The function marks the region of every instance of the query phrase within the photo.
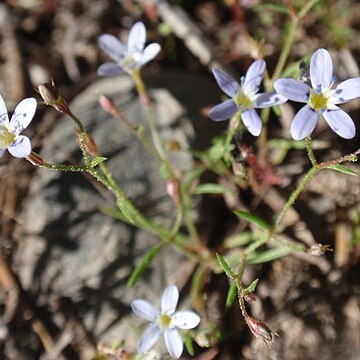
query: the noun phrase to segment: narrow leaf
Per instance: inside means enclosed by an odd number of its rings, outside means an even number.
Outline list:
[[[268,262],[272,261],[287,255],[293,252],[291,248],[283,246],[253,254],[248,257],[248,263],[252,264],[256,264]]]
[[[94,157],[91,161],[90,166],[91,168],[95,167],[99,164],[107,160],[107,158],[105,157],[98,156],[100,157]]]
[[[194,352],[193,342],[192,338],[190,336],[186,335],[185,335],[184,339],[184,343],[187,351],[191,356],[194,356],[195,350]]]
[[[342,173],[349,175],[355,176],[359,175],[356,172],[349,168],[343,165],[339,164],[333,164],[335,165],[330,165],[326,168],[330,169],[335,170]]]
[[[226,309],[230,308],[232,305],[236,297],[237,291],[237,289],[235,281],[233,281],[231,285],[227,294],[226,303]]]
[[[197,195],[204,194],[222,194],[227,192],[231,192],[231,189],[225,186],[219,184],[211,183],[204,183],[206,184],[201,184],[196,187],[193,193]]]
[[[259,279],[258,278],[256,279],[243,291],[247,294],[254,292],[258,283]]]
[[[233,235],[225,239],[224,243],[224,247],[227,248],[235,248],[246,245],[247,244],[259,238],[258,234],[248,231],[237,234]]]
[[[270,229],[270,225],[264,220],[254,215],[247,212],[242,211],[238,210],[235,210],[234,213],[241,218],[256,225],[260,228],[266,231],[269,231]]]
[[[149,250],[144,256],[139,263],[135,268],[131,274],[127,284],[128,287],[131,288],[134,286],[138,279],[147,268],[148,268],[155,257],[164,247],[165,245],[161,243],[156,245]]]
[[[230,279],[232,279],[234,278],[234,274],[230,267],[224,258],[220,254],[216,253],[216,257],[219,263],[219,264],[223,270]]]
[[[291,11],[285,6],[278,4],[268,3],[264,3],[266,4],[257,5],[256,8],[257,11],[269,10],[285,14],[289,16],[291,16]]]
[[[103,207],[101,210],[103,213],[116,219],[120,220],[124,222],[127,222],[127,220],[126,218],[119,209],[112,208],[108,207]]]

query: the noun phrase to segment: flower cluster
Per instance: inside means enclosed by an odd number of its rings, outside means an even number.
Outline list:
[[[241,77],[241,84],[237,83],[234,79],[219,69],[213,69],[213,73],[220,88],[231,98],[216,106],[210,111],[209,116],[212,120],[219,121],[231,118],[234,114],[239,113],[244,124],[252,135],[256,136],[260,134],[262,126],[261,119],[253,108],[263,108],[281,104],[288,100],[307,103],[297,114],[291,125],[291,135],[296,140],[301,140],[309,136],[314,129],[321,114],[333,131],[345,139],[352,139],[356,133],[354,122],[349,115],[337,106],[356,98],[360,97],[360,78],[353,78],[340,83],[337,87],[333,88],[336,79],[333,75],[333,67],[331,57],[328,51],[324,49],[319,49],[313,54],[310,64],[310,74],[311,86],[302,81],[290,78],[279,79],[274,83],[274,87],[277,92],[269,93],[258,93],[259,89],[266,66],[263,60],[255,61],[250,67],[245,77]]]
[[[28,156],[31,152],[31,144],[29,138],[20,134],[29,124],[34,116],[37,104],[35,98],[27,98],[21,101],[16,107],[10,121],[8,115],[5,103],[0,94],[0,157],[2,156],[6,149],[15,157],[23,158]]]
[[[160,45],[156,43],[152,43],[145,47],[146,37],[146,28],[142,22],[136,22],[130,30],[127,43],[126,45],[112,35],[108,34],[101,35],[98,39],[98,46],[114,61],[106,62],[99,67],[97,72],[99,76],[110,75],[114,75],[126,72],[131,74],[156,57],[160,50]]]
[[[161,312],[154,308],[151,304],[144,300],[134,300],[131,304],[131,308],[136,315],[151,322],[151,323],[145,331],[138,344],[138,352],[147,352],[157,341],[162,334],[163,334],[166,346],[170,355],[175,358],[179,358],[183,351],[183,341],[177,329],[191,329],[196,327],[200,323],[200,318],[195,312],[189,311],[175,311],[179,297],[179,293],[177,287],[173,285],[169,285],[165,290],[162,296],[161,305]]]

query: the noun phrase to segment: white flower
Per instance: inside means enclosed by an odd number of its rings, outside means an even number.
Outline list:
[[[335,88],[333,88],[335,80],[333,73],[333,66],[331,57],[329,53],[326,49],[318,49],[312,56],[310,64],[310,78],[312,87],[296,79],[286,78],[279,79],[275,82],[274,87],[278,93],[283,95],[293,101],[305,103],[307,104],[299,110],[291,124],[291,135],[296,140],[302,140],[312,133],[321,115],[323,116],[325,120],[333,131],[343,138],[348,139],[355,137],[356,133],[355,124],[349,115],[344,111],[340,109],[337,105],[344,103],[356,98],[360,97],[360,77],[352,78],[342,82]]]
[[[114,75],[126,72],[130,74],[134,71],[140,68],[151,60],[156,57],[160,50],[160,45],[156,43],[152,43],[145,47],[146,37],[146,28],[142,22],[136,22],[130,30],[128,38],[127,45],[123,43],[114,36],[109,34],[101,35],[98,39],[98,45],[113,61],[102,64],[97,70],[97,74],[101,76],[108,75]]]
[[[30,123],[35,113],[37,103],[35,98],[27,98],[21,101],[16,107],[10,121],[8,115],[5,103],[0,94],[0,158],[6,149],[15,157],[22,158],[28,156],[31,152],[31,146],[29,138],[20,134]]]
[[[169,285],[165,290],[162,296],[161,307],[161,312],[154,308],[151,304],[144,300],[134,300],[131,304],[131,308],[136,315],[151,322],[151,323],[145,331],[139,341],[138,346],[138,352],[146,352],[154,345],[162,334],[163,334],[167,349],[170,355],[175,358],[179,358],[183,351],[183,341],[177,329],[191,329],[196,327],[200,323],[200,318],[195,312],[189,311],[175,311],[178,302],[179,294],[177,287],[173,285]]]
[[[281,104],[287,101],[287,98],[274,92],[268,93],[258,93],[266,67],[265,60],[256,60],[249,68],[245,76],[241,78],[241,85],[228,74],[219,69],[213,69],[213,74],[218,84],[225,94],[231,97],[231,98],[213,107],[208,116],[215,121],[221,121],[229,119],[236,113],[240,112],[243,123],[250,133],[256,137],[260,134],[262,127],[262,120],[254,109],[257,108],[265,108]]]

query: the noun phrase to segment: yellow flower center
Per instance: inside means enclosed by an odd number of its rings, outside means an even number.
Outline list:
[[[5,149],[8,147],[15,141],[16,137],[14,133],[10,132],[6,126],[2,125],[0,125],[0,148]]]
[[[316,111],[320,111],[325,110],[327,109],[328,101],[329,98],[322,92],[318,93],[316,92],[312,92],[312,93],[310,96],[309,102],[309,106],[313,108]]]
[[[169,328],[171,321],[171,317],[169,315],[163,314],[158,318],[158,323],[159,327],[163,330]]]
[[[249,97],[245,95],[241,90],[234,98],[235,103],[237,104],[241,111],[246,110],[252,107],[252,102]]]

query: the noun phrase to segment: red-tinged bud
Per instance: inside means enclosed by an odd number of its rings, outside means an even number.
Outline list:
[[[180,202],[180,185],[178,179],[174,178],[168,180],[166,184],[167,193],[176,204],[179,204]]]
[[[38,85],[37,90],[44,101],[46,105],[54,107],[57,111],[63,114],[70,114],[70,111],[68,106],[66,102],[62,97],[58,90],[52,84],[46,83],[45,84]]]
[[[32,164],[35,166],[39,166],[43,165],[44,162],[40,155],[32,151],[29,156],[26,157],[26,161],[27,160]]]
[[[310,255],[317,256],[322,256],[325,252],[329,251],[333,251],[334,250],[330,248],[330,245],[324,245],[322,244],[319,243],[312,245],[308,251]]]
[[[95,157],[99,155],[95,141],[92,136],[88,133],[87,132],[85,133],[77,133],[77,137],[78,143],[80,146],[82,137],[84,138],[86,146],[86,149],[90,155]]]
[[[275,334],[263,323],[249,316],[245,319],[245,320],[251,331],[255,337],[262,340],[266,342],[270,341],[274,342],[274,336]]]
[[[100,105],[106,112],[110,113],[114,117],[120,113],[120,111],[118,107],[113,99],[105,95],[100,95],[98,99]]]
[[[248,293],[250,294],[246,294],[244,297],[244,300],[250,303],[256,301],[256,296],[252,293]]]
[[[86,146],[88,151],[90,155],[94,156],[98,156],[99,155],[95,141],[92,136],[88,133],[86,133]]]

